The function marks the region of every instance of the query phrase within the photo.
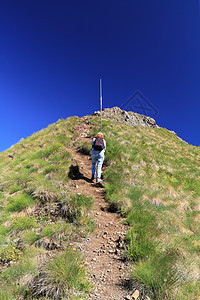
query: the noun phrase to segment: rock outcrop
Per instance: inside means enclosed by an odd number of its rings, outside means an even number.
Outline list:
[[[111,108],[107,108],[103,109],[102,114],[103,117],[111,119],[115,122],[116,122],[132,126],[136,126],[138,125],[144,127],[150,127],[157,128],[160,126],[157,126],[156,122],[153,118],[130,111],[128,112],[119,108],[120,107],[115,107]],[[93,115],[100,116],[100,111],[95,111],[93,114]]]

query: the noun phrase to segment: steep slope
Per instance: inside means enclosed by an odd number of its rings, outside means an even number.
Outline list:
[[[166,129],[158,127],[154,122],[147,126],[136,126],[126,121],[116,120],[116,108],[109,110],[109,117],[105,115],[103,121],[103,129],[107,143],[107,150],[104,173],[105,190],[91,185],[88,180],[91,176],[89,155],[91,139],[97,132],[99,127],[99,115],[95,115],[81,118],[73,117],[58,122],[35,134],[0,154],[0,198],[1,204],[0,247],[1,270],[0,277],[0,299],[52,298],[77,299],[107,299],[123,299],[137,290],[140,299],[199,299],[200,289],[200,241],[199,237],[200,197],[199,177],[200,173],[200,155],[199,148],[186,144]],[[133,266],[127,275],[127,260],[118,260],[125,255]],[[123,217],[124,225],[120,224],[118,216],[108,211],[117,212]],[[129,291],[122,284],[122,278],[126,282],[129,275]],[[123,111],[122,115],[131,114]],[[125,243],[123,240],[126,230]]]

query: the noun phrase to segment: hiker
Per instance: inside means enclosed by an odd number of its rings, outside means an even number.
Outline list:
[[[91,153],[92,163],[92,174],[91,181],[93,181],[95,177],[95,171],[96,173],[96,181],[97,183],[102,182],[101,178],[101,174],[102,164],[103,164],[106,147],[106,142],[103,137],[103,135],[100,131],[94,139],[93,137],[92,144],[92,149]],[[96,170],[96,166],[97,168],[97,173]]]

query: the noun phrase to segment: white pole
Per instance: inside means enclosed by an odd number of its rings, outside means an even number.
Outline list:
[[[100,79],[100,131],[102,131],[102,79]]]

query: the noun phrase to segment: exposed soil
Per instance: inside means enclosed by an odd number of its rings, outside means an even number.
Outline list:
[[[80,248],[83,255],[90,275],[90,279],[93,285],[93,293],[89,295],[87,299],[129,299],[125,297],[129,294],[128,289],[128,273],[129,267],[124,255],[125,248],[124,237],[128,227],[122,224],[123,219],[120,215],[109,211],[108,203],[105,201],[104,190],[102,187],[90,182],[91,174],[91,160],[89,155],[85,155],[79,152],[77,148],[67,149],[74,157],[73,165],[79,167],[79,175],[76,180],[72,180],[72,189],[87,196],[92,196],[94,200],[94,205],[91,213],[96,224],[96,229],[85,238],[73,244],[74,247]],[[90,126],[86,124],[80,126],[82,127],[77,126],[75,130],[79,135],[79,141],[89,141],[87,136]]]

